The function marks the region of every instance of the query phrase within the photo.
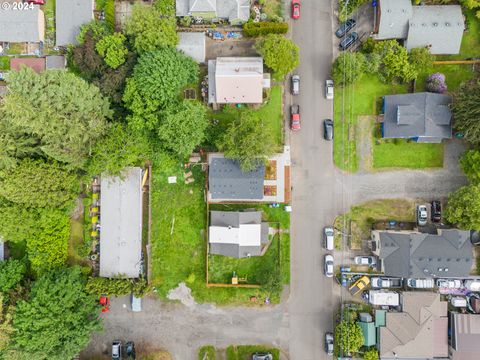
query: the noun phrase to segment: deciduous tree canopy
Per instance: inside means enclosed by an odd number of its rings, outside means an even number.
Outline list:
[[[255,48],[263,57],[265,63],[269,68],[273,70],[275,77],[282,79],[291,71],[299,65],[299,49],[297,45],[282,35],[274,34],[270,34],[260,39],[255,43]]]
[[[460,228],[466,230],[480,230],[480,186],[472,184],[471,185],[465,186],[450,194],[445,211],[445,217],[450,223],[455,224]]]
[[[454,118],[454,127],[459,131],[463,133],[466,140],[474,145],[480,145],[480,81],[473,81],[461,87],[459,91],[455,94],[454,101],[452,106]]]
[[[340,355],[346,355],[358,351],[363,344],[364,340],[363,334],[361,329],[359,325],[355,322],[348,321],[342,320],[337,326],[335,330],[335,342],[339,347],[341,351]]]
[[[116,69],[126,61],[126,55],[128,54],[128,50],[125,45],[125,36],[121,33],[116,32],[114,34],[106,36],[97,42],[96,47],[97,52],[104,58],[106,64],[112,69]]]
[[[361,79],[366,67],[366,62],[364,53],[354,52],[342,52],[335,61],[333,65],[333,78],[336,84],[343,84],[347,85],[355,82]]]

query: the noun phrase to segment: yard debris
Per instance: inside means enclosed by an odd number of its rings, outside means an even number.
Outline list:
[[[171,184],[177,183],[177,177],[175,176],[171,176],[169,177],[168,178],[168,183]]]

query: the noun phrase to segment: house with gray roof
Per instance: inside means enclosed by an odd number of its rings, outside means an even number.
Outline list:
[[[449,354],[451,360],[469,360],[478,358],[480,353],[480,315],[476,314],[449,312],[450,322],[450,341]]]
[[[56,8],[55,15],[56,29],[56,46],[66,46],[70,44],[77,44],[76,38],[79,33],[81,26],[93,20],[94,18],[94,0],[56,0],[55,4]]]
[[[380,0],[376,9],[377,13],[377,19],[374,29],[374,38],[378,40],[393,39],[403,40],[405,46],[409,51],[413,48],[427,47],[432,54],[459,54],[463,34],[465,27],[464,19],[460,5],[429,5],[413,6],[411,0]]]
[[[226,211],[210,211],[209,241],[209,253],[237,258],[243,258],[253,256],[261,256],[264,248],[268,243],[268,235],[269,227],[267,222],[262,222],[262,211],[256,211],[233,212]]]
[[[7,8],[2,6],[0,10],[0,42],[13,43],[39,43],[44,41],[45,25],[45,19],[43,11],[40,9],[39,5],[33,5],[33,9],[29,7],[28,10],[21,11],[14,8],[11,4],[15,2],[14,0],[3,0],[2,3],[11,5]]]
[[[452,113],[449,106],[452,102],[451,96],[440,94],[425,92],[417,93],[393,95],[388,95],[383,97],[383,105],[384,119],[382,125],[382,137],[387,138],[394,138],[413,139],[418,142],[439,143],[444,139],[450,139],[452,136]]]
[[[380,259],[381,271],[388,276],[410,278],[455,277],[465,277],[469,276],[474,257],[470,237],[470,232],[454,229],[438,229],[438,234],[430,234],[417,232],[399,231],[372,231],[372,250]]]
[[[250,14],[250,0],[176,0],[176,16],[180,17],[189,16],[215,20],[216,19],[223,19],[227,20],[232,24],[240,24],[248,21]]]
[[[179,32],[179,42],[177,46],[178,50],[183,52],[185,55],[189,56],[197,62],[200,63],[204,63],[206,55],[206,35],[202,32]]]
[[[429,292],[403,292],[402,297],[402,312],[386,312],[385,317],[385,323],[378,328],[378,343],[379,355],[381,360],[421,360],[448,359],[448,329],[447,302],[441,300],[439,293]]]
[[[138,167],[130,167],[125,169],[120,176],[102,176],[101,181],[100,206],[101,211],[100,218],[100,277],[138,278],[141,273],[142,261],[142,186],[143,170]]]

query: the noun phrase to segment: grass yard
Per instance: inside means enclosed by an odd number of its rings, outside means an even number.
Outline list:
[[[378,169],[385,168],[411,168],[418,169],[443,167],[444,149],[444,144],[432,144],[409,142],[402,139],[393,139],[396,141],[391,141],[387,143],[383,140],[380,140],[380,144],[373,143],[373,167]]]
[[[55,45],[55,0],[49,0],[43,7],[44,14],[45,18],[45,45],[44,52],[47,54],[54,54],[58,52],[52,49]]]
[[[277,146],[277,151],[281,152],[283,144],[283,117],[282,94],[282,86],[273,86],[268,97],[261,108],[257,109],[253,109],[244,107],[238,108],[234,106],[227,106],[218,111],[209,111],[208,116],[212,123],[212,125],[207,128],[206,141],[206,148],[216,149],[215,144],[219,138],[226,130],[231,122],[235,120],[239,116],[241,112],[245,111],[254,113],[257,117],[261,117],[266,122],[269,129],[274,135],[275,142]],[[214,121],[218,121],[218,123],[214,125]]]
[[[210,345],[207,345],[200,348],[198,354],[198,360],[216,360],[216,350],[214,346]]]
[[[399,94],[407,92],[407,86],[403,84],[399,85],[382,83],[378,78],[364,76],[361,81],[355,84],[344,87],[346,88],[338,87],[335,89],[334,118],[334,129],[335,133],[334,142],[334,161],[336,166],[344,170],[354,172],[358,170],[358,158],[356,148],[356,136],[355,131],[358,115],[370,115],[379,113],[381,104],[380,102],[381,96],[389,94]]]
[[[6,56],[0,56],[0,70],[10,70],[10,57]]]
[[[89,207],[91,203],[91,197],[82,199],[84,208],[83,217],[79,218],[72,217],[70,220],[70,236],[68,244],[68,253],[67,262],[70,266],[77,265],[88,267],[91,266],[86,258],[91,253],[92,239],[90,234],[91,230],[91,219],[89,213]]]
[[[335,220],[335,229],[342,229],[345,219],[347,223],[351,222],[351,235],[350,249],[361,249],[362,240],[369,239],[372,225],[377,221],[387,220],[406,221],[415,221],[415,205],[414,201],[402,199],[387,199],[385,200],[375,200],[351,207],[350,211],[346,214],[338,216]],[[335,244],[337,249],[341,249],[341,234],[335,234]]]
[[[284,6],[283,1],[279,0],[263,0],[262,11],[263,13],[267,14],[268,18],[275,18],[275,16],[283,17],[284,10]]]
[[[196,301],[200,303],[208,302],[222,305],[231,304],[244,305],[251,304],[250,297],[255,295],[260,302],[269,295],[266,291],[259,289],[221,288],[206,288],[206,242],[205,238],[206,220],[206,204],[204,200],[204,192],[205,176],[199,165],[192,169],[195,180],[192,184],[185,184],[183,180],[184,165],[161,154],[153,161],[152,187],[151,191],[152,201],[152,247],[151,251],[152,265],[152,285],[156,287],[159,297],[166,299],[169,290],[177,287],[179,283],[184,282],[192,290],[192,294]],[[168,184],[167,176],[177,176],[177,184]],[[272,297],[272,303],[280,300]]]
[[[273,360],[279,360],[280,356],[280,349],[263,346],[253,345],[230,345],[226,350],[226,360],[242,360],[251,359],[253,353],[258,352],[270,352],[273,356]]]

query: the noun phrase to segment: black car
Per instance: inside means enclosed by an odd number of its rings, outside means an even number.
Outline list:
[[[323,125],[324,123],[324,136],[325,140],[332,140],[333,138],[333,121],[330,119],[325,119]]]
[[[342,51],[347,49],[351,46],[357,41],[359,36],[358,35],[356,32],[353,32],[349,34],[340,42],[339,47],[339,49]]]
[[[433,200],[431,204],[431,218],[432,222],[440,222],[441,220],[441,202],[437,200]]]
[[[356,26],[356,21],[353,19],[348,19],[346,22],[342,23],[335,33],[335,35],[339,38],[341,38],[345,36],[350,30]]]
[[[125,351],[126,359],[131,360],[135,360],[136,358],[136,354],[134,342],[130,341],[126,343],[125,347]]]

